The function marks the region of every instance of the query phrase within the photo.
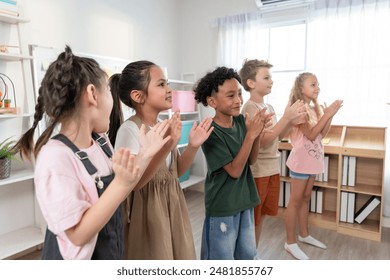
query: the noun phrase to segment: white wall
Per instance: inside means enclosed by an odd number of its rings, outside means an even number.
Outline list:
[[[199,78],[217,66],[216,61],[217,33],[217,27],[213,25],[215,19],[221,17],[249,12],[257,10],[254,0],[181,0],[180,3],[180,15],[181,27],[180,32],[181,36],[179,41],[180,47],[180,57],[182,58],[180,65],[182,72],[195,72]]]
[[[197,78],[201,78],[206,72],[211,71],[217,66],[217,60],[216,56],[217,46],[217,27],[214,23],[215,19],[221,17],[249,12],[257,10],[254,0],[181,0],[180,3],[180,19],[181,23],[180,33],[179,48],[181,60],[179,66],[181,73],[195,72]],[[214,111],[208,107],[202,107],[201,112],[203,116],[213,116]]]
[[[84,53],[135,60],[146,59],[168,68],[171,77],[178,78],[178,27],[177,20],[178,9],[177,0],[96,0],[92,1],[82,0],[36,0],[32,1],[24,0],[17,1],[24,8],[25,16],[31,21],[25,26],[28,31],[28,37],[26,43],[57,48],[61,50],[64,49],[65,44],[69,44],[75,52]]]

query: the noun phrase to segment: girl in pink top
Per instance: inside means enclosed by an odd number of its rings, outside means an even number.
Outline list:
[[[36,159],[34,180],[38,201],[47,225],[42,254],[42,259],[123,259],[123,220],[121,212],[121,203],[134,188],[156,153],[170,140],[171,136],[165,136],[169,126],[166,121],[152,127],[147,134],[144,126],[140,129],[141,147],[135,157],[128,148],[122,148],[114,153],[106,133],[109,127],[109,119],[113,104],[113,100],[108,83],[106,74],[95,60],[74,55],[68,45],[55,61],[51,63],[41,83],[32,127],[22,136],[14,148],[29,160],[33,155]],[[33,141],[35,130],[46,113],[49,119],[47,127],[38,138],[35,146]],[[55,132],[59,126],[59,134]]]
[[[290,133],[290,138],[292,146],[292,150],[286,164],[290,168],[291,186],[291,193],[285,216],[287,240],[284,247],[290,253],[297,259],[309,259],[307,255],[301,250],[297,243],[295,229],[298,222],[299,224],[299,231],[298,240],[305,243],[324,249],[326,249],[326,245],[309,235],[308,228],[308,206],[316,174],[322,173],[324,168],[324,152],[322,142],[322,138],[328,133],[331,123],[333,117],[342,106],[342,100],[336,100],[328,107],[323,107],[319,105],[317,98],[320,90],[318,81],[314,74],[305,72],[299,75],[296,79],[293,87],[291,91],[289,103],[292,104],[298,100],[303,100],[306,106],[307,114],[301,122],[301,123],[293,127]]]

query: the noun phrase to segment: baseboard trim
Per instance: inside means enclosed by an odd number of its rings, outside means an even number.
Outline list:
[[[390,228],[390,217],[384,217],[383,215],[382,220],[382,227]]]

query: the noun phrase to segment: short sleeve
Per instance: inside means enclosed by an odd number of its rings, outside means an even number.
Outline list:
[[[139,129],[137,125],[133,121],[129,120],[127,120],[122,124],[117,133],[116,141],[115,146],[115,150],[117,150],[121,147],[129,148],[132,154],[138,154],[139,148],[140,150],[139,135]]]
[[[209,170],[212,172],[224,167],[227,164],[231,162],[234,158],[222,137],[219,137],[216,132],[216,130],[214,130],[206,141],[202,145],[202,149],[205,155]]]
[[[93,180],[88,174],[83,166],[80,166],[70,149],[67,150],[66,147],[57,148],[52,146],[50,147],[44,147],[41,151],[38,157],[35,172],[34,180],[37,198],[44,216],[48,224],[49,229],[54,233],[57,234],[70,228],[77,224],[86,210],[91,207],[97,198],[97,195]],[[82,176],[85,172],[87,176]],[[87,187],[91,184],[92,188]],[[52,160],[55,158],[61,160]]]
[[[256,107],[255,103],[254,103],[250,101],[248,101],[243,108],[242,111],[243,116],[245,117],[245,116],[247,112],[249,116],[252,117],[256,114],[255,113],[259,111],[260,110]]]

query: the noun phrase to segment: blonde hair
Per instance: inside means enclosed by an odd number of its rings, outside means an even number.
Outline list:
[[[262,67],[264,67],[269,69],[274,66],[267,61],[254,59],[252,60],[245,59],[243,63],[243,65],[239,73],[242,83],[242,85],[246,91],[250,91],[250,89],[247,83],[247,80],[250,79],[254,81],[255,81],[257,70]]]
[[[296,78],[293,86],[291,90],[289,101],[289,104],[293,104],[298,100],[304,100],[302,90],[303,84],[305,80],[309,77],[317,77],[312,73],[308,72],[304,72],[304,73],[299,74]],[[314,110],[316,114],[317,118],[313,115],[312,110],[310,110],[310,104],[308,103],[305,104],[308,114],[308,125],[309,123],[312,127],[313,126],[317,123],[316,119],[320,119],[321,118],[323,114],[323,110],[321,106],[319,104],[317,99],[313,99],[312,101],[314,105]]]

